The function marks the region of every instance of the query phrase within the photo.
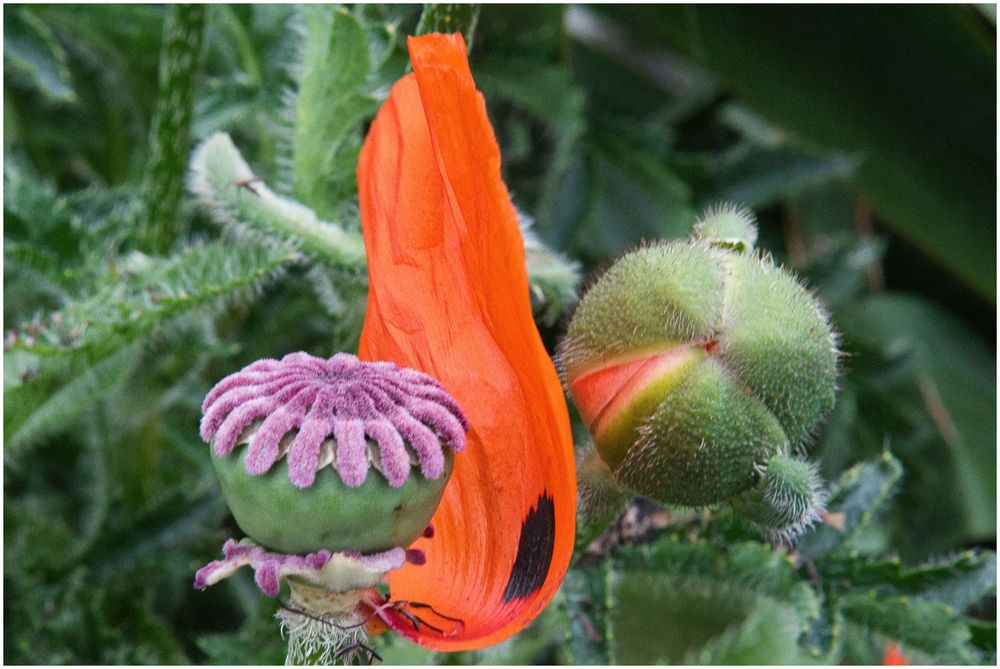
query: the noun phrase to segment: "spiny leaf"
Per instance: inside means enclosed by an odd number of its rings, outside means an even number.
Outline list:
[[[882,648],[885,639],[899,642],[911,663],[920,664],[930,662],[949,664],[969,664],[973,658],[970,646],[971,633],[966,625],[956,618],[954,609],[936,602],[910,600],[905,597],[878,599],[868,595],[854,594],[840,598],[838,605],[846,619],[849,630],[877,648]],[[863,658],[844,657],[848,663],[865,662]]]
[[[800,583],[789,555],[756,542],[743,542],[720,548],[703,541],[682,541],[672,534],[652,543],[629,550],[622,550],[615,554],[624,570],[653,570],[660,572],[717,579],[730,585],[783,598],[789,598]]]
[[[830,496],[827,505],[827,514],[843,514],[842,530],[829,523],[821,524],[803,537],[797,548],[803,559],[811,559],[831,552],[843,546],[862,528],[868,524],[890,496],[894,487],[902,476],[902,468],[899,462],[888,450],[879,458],[859,464],[843,474]]]
[[[757,601],[744,621],[737,626],[731,627],[720,635],[712,639],[698,652],[689,654],[689,658],[702,665],[780,665],[795,664],[801,661],[797,640],[800,634],[801,622],[794,612],[787,607],[774,606],[764,598]]]
[[[264,248],[240,248],[221,242],[190,246],[177,255],[161,260],[135,253],[120,260],[115,272],[95,293],[81,300],[68,302],[63,310],[49,317],[40,328],[33,328],[35,342],[17,340],[9,347],[13,350],[24,350],[43,355],[58,355],[73,351],[86,351],[93,355],[117,347],[116,337],[130,343],[168,320],[202,307],[228,299],[237,299],[277,274],[288,264],[298,259],[297,254],[286,247]]]
[[[611,624],[615,647],[615,661],[643,663],[689,659],[734,624],[766,624],[750,621],[757,605],[784,610],[772,622],[776,623],[775,634],[788,622],[794,620],[795,639],[808,633],[820,620],[820,606],[815,594],[796,574],[788,556],[771,550],[759,543],[745,542],[722,548],[700,541],[682,541],[674,536],[667,536],[651,544],[631,549],[619,549],[614,554],[616,566],[612,580],[614,603]],[[718,642],[735,649],[736,639]],[[654,629],[672,631],[654,634]]]
[[[63,273],[54,255],[33,244],[4,241],[4,277],[8,292],[5,296],[5,316],[16,312],[20,314],[27,312],[33,307],[46,306],[53,307],[59,305],[66,296],[68,287],[63,285]]]
[[[788,625],[796,631],[788,635],[795,640],[804,623],[793,606],[785,602],[728,584],[723,578],[713,579],[660,572],[640,571],[616,571],[612,583],[614,606],[610,619],[615,661],[628,664],[687,663],[732,627],[747,624],[757,607],[781,611],[776,622],[781,629]],[[768,633],[785,637],[787,632],[769,628]],[[731,644],[721,639],[723,645]]]
[[[996,554],[990,551],[967,551],[948,559],[940,560],[910,568],[904,567],[899,559],[864,561],[844,556],[834,557],[822,563],[821,568],[825,583],[839,589],[848,582],[853,590],[874,590],[880,594],[906,596],[915,601],[926,600],[945,604],[961,612],[996,589]]]
[[[124,271],[117,279],[102,286],[98,292],[79,301],[72,301],[37,328],[31,338],[22,337],[8,343],[8,356],[21,361],[19,377],[5,376],[4,428],[8,444],[17,447],[51,432],[101,397],[116,383],[123,379],[125,371],[140,361],[145,337],[187,315],[211,313],[211,309],[248,296],[298,257],[286,248],[267,249],[234,247],[221,243],[191,247],[177,256],[162,261],[139,255],[126,260]]]
[[[4,213],[18,223],[27,237],[40,236],[60,224],[65,224],[69,216],[64,198],[60,196],[52,185],[35,173],[20,160],[15,157],[4,161],[3,171],[4,177]]]
[[[126,378],[129,371],[139,362],[141,345],[134,344],[122,348],[92,366],[65,361],[63,365],[46,370],[38,377],[31,377],[27,382],[4,388],[4,433],[7,446],[4,450],[5,465],[14,463],[24,445],[34,442],[65,424]]]

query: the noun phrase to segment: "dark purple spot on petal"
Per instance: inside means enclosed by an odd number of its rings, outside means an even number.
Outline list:
[[[517,598],[525,598],[541,588],[548,574],[554,549],[555,533],[555,513],[554,500],[546,491],[538,497],[537,505],[530,508],[523,521],[516,556],[503,597],[505,603]]]

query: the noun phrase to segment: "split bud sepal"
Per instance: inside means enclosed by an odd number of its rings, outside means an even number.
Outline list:
[[[646,246],[621,258],[584,294],[558,350],[558,363],[565,384],[593,436],[595,446],[617,483],[661,502],[689,507],[710,506],[730,501],[758,487],[771,461],[785,456],[809,440],[820,420],[834,405],[838,360],[837,339],[817,298],[770,258],[752,250],[758,234],[748,211],[726,206],[709,212],[698,224],[693,239]]]

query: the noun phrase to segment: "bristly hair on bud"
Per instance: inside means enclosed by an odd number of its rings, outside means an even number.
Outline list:
[[[691,238],[648,246],[621,257],[583,296],[557,352],[563,381],[593,436],[597,453],[610,469],[612,482],[664,503],[695,508],[733,502],[775,540],[791,540],[819,518],[825,494],[814,467],[789,455],[813,438],[818,425],[835,404],[839,354],[836,336],[818,297],[766,254],[752,250],[758,235],[751,211],[734,205],[718,205],[700,218]]]
[[[748,208],[734,203],[721,203],[709,207],[694,225],[693,237],[704,241],[714,246],[740,253],[752,251],[758,239],[758,231],[754,215]]]
[[[781,453],[771,458],[765,467],[759,469],[762,478],[758,486],[733,501],[734,508],[775,543],[793,543],[810,527],[819,521],[825,509],[827,494],[822,480],[813,463]]]

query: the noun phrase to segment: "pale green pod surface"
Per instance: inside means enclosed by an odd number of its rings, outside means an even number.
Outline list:
[[[784,448],[786,437],[779,423],[763,404],[743,391],[714,359],[706,357],[690,369],[684,381],[672,392],[666,396],[640,430],[640,436],[615,471],[621,483],[663,502],[694,506],[713,504],[748,490],[757,480],[755,464],[766,461]]]
[[[719,356],[724,365],[735,374],[746,387],[770,409],[782,424],[791,443],[798,444],[806,440],[822,416],[834,407],[838,356],[836,341],[824,312],[817,301],[789,274],[769,261],[752,256],[729,254],[726,259],[728,271],[726,311],[719,339]]]
[[[438,505],[453,468],[454,455],[449,449],[445,450],[445,473],[434,480],[427,479],[414,471],[400,487],[392,487],[384,477],[377,474],[369,475],[359,487],[348,487],[334,468],[326,467],[318,470],[314,484],[304,489],[293,486],[285,467],[275,467],[261,475],[247,474],[244,461],[246,448],[242,453],[211,458],[227,503],[238,525],[252,539],[266,548],[283,553],[308,553],[324,549],[334,552],[353,550],[368,553],[409,545],[426,529]]]

